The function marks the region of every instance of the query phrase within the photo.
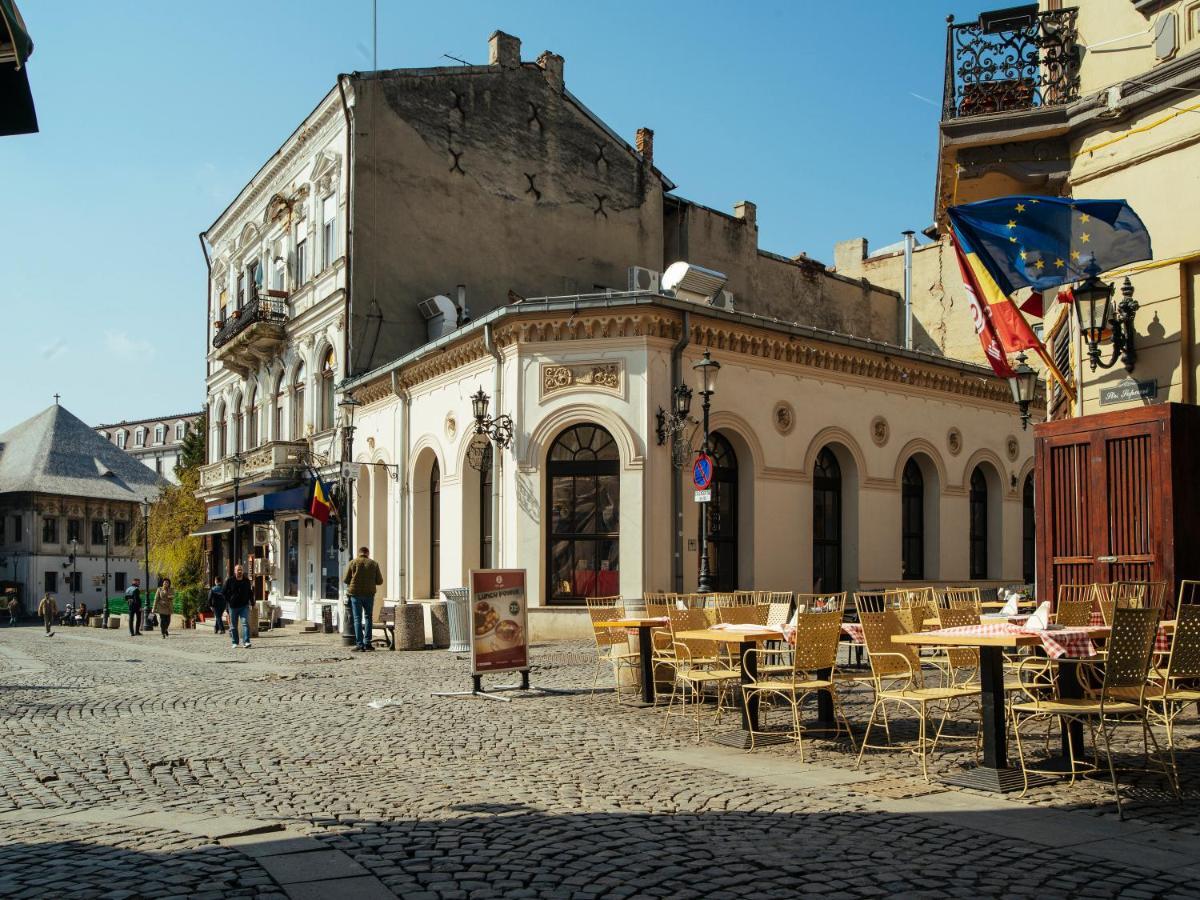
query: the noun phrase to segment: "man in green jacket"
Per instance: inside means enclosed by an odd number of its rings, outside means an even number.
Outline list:
[[[377,587],[383,583],[383,577],[379,565],[369,557],[369,550],[366,546],[359,548],[359,555],[348,565],[344,578],[350,598],[354,634],[356,646],[352,652],[365,652],[374,649],[371,645],[373,605]]]

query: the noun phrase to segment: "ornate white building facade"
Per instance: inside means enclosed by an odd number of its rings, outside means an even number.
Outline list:
[[[97,433],[144,464],[162,478],[175,484],[179,482],[174,470],[181,457],[183,441],[199,420],[201,413],[194,412],[169,416],[120,422],[96,426]]]

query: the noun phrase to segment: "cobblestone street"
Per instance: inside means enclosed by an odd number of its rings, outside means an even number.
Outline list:
[[[350,654],[332,637],[278,630],[237,651],[207,630],[138,638],[90,629],[62,629],[49,640],[34,626],[0,631],[0,699],[4,711],[0,755],[0,897],[377,897],[792,897],[802,893],[849,896],[1200,896],[1196,771],[1183,752],[1185,801],[1178,805],[1152,779],[1129,787],[1128,821],[1119,822],[1105,783],[1057,784],[1019,801],[924,784],[912,755],[873,752],[858,771],[846,746],[808,741],[804,765],[790,746],[745,753],[695,740],[691,720],[664,721],[662,711],[617,705],[611,692],[590,693],[593,658],[590,646],[567,644],[533,647],[533,684],[563,691],[541,696],[513,694],[513,703],[429,696],[432,691],[467,688],[467,664],[447,652]],[[970,758],[970,749],[937,755],[939,773]],[[861,726],[867,711],[859,698],[849,705],[850,720]],[[1188,726],[1181,746],[1194,749],[1197,734]],[[399,704],[373,710],[367,703],[386,697]]]

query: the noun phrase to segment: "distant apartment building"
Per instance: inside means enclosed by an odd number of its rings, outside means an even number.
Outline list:
[[[174,470],[180,459],[183,441],[203,413],[193,412],[169,416],[120,422],[96,426],[95,430],[103,438],[128,453],[171,483],[179,484]]]

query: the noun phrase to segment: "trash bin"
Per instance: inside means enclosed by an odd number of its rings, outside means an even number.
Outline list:
[[[456,653],[468,652],[470,648],[471,634],[471,623],[469,597],[469,590],[465,588],[443,590],[442,593],[447,602],[450,635],[449,652]]]
[[[447,603],[443,601],[434,601],[429,604],[431,631],[431,643],[433,649],[446,649],[450,644],[449,616]]]

